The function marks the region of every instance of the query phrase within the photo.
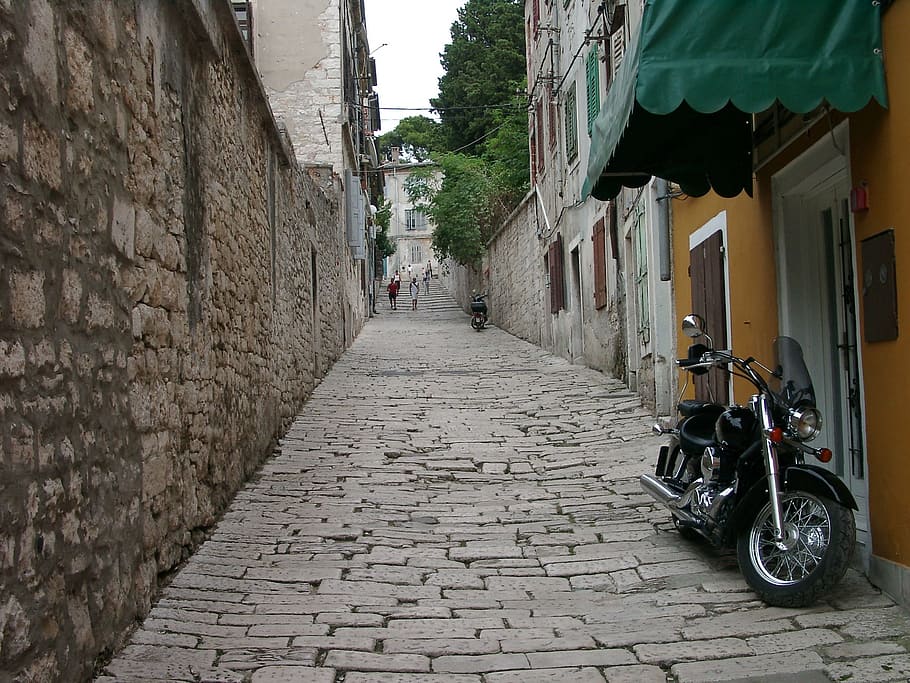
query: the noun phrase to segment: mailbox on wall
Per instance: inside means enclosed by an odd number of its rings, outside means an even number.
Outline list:
[[[877,342],[895,340],[898,335],[897,300],[895,265],[895,234],[892,228],[862,240],[862,289],[865,338],[866,342]]]

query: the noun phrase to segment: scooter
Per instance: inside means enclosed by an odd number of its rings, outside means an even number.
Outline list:
[[[485,300],[486,294],[480,295],[472,295],[471,306],[472,316],[471,321],[471,325],[477,332],[485,327],[487,320],[487,313],[488,309]]]
[[[736,358],[731,351],[714,349],[703,319],[693,313],[683,320],[683,332],[692,339],[704,338],[708,344],[693,343],[687,358],[678,360],[677,365],[695,376],[717,366],[750,382],[756,389],[747,406],[727,406],[695,400],[680,401],[678,407],[681,418],[674,429],[655,424],[654,433],[669,435],[671,441],[659,450],[655,473],[640,476],[641,488],[669,510],[673,523],[684,537],[703,537],[719,547],[735,547],[739,565],[748,585],[770,606],[799,607],[810,605],[840,582],[850,562],[855,544],[855,500],[846,485],[831,471],[805,462],[808,455],[825,464],[833,458],[828,448],[812,448],[808,443],[820,433],[822,419],[800,345],[791,337],[778,337],[774,343],[776,359],[772,370],[752,358]]]

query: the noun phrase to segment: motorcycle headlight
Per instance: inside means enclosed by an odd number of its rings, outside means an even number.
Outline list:
[[[791,411],[790,415],[789,426],[792,433],[801,441],[808,441],[814,439],[820,431],[822,426],[822,417],[818,410],[814,408],[807,408],[805,409]]]

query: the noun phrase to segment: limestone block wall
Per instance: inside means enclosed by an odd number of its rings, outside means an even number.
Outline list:
[[[54,681],[87,679],[94,661],[149,609],[159,577],[173,569],[204,536],[234,492],[258,466],[314,386],[362,326],[365,309],[360,281],[342,232],[338,182],[328,168],[300,169],[278,131],[227,4],[218,0],[65,3],[46,0],[0,1],[0,680]]]
[[[575,362],[581,362],[612,377],[623,378],[625,367],[623,327],[622,322],[624,292],[615,276],[611,276],[611,295],[607,306],[599,310],[594,310],[593,293],[593,261],[590,231],[580,240],[582,256],[579,268],[583,269],[581,300],[569,303],[570,309],[561,311],[556,315],[550,314],[550,296],[545,260],[550,239],[539,239],[538,232],[540,222],[533,194],[529,194],[486,246],[481,283],[475,285],[466,272],[456,269],[450,289],[466,307],[469,300],[466,285],[487,291],[491,321],[508,332]],[[583,335],[582,354],[573,354],[573,335]],[[569,278],[571,272],[567,254],[565,264],[567,294],[571,285]],[[613,272],[614,264],[608,262],[609,273]]]

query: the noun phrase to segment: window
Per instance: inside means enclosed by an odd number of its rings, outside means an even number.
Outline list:
[[[535,132],[537,156],[536,165],[538,174],[543,174],[545,165],[545,156],[543,152],[545,148],[543,140],[544,132],[544,113],[543,100],[539,99],[536,104],[535,111]]]
[[[549,267],[550,295],[550,313],[554,315],[565,308],[564,281],[563,247],[561,235],[557,235],[556,239],[549,247],[547,260]]]
[[[411,263],[421,263],[423,259],[422,254],[422,250],[420,245],[412,245],[410,249],[410,259]]]
[[[405,214],[405,226],[407,231],[424,230],[427,226],[427,222],[426,215],[421,209],[406,209]]]
[[[621,23],[614,32],[610,35],[611,57],[610,55],[611,67],[611,75],[615,76],[619,69],[625,52],[625,30],[624,23]]]
[[[586,83],[587,105],[587,130],[589,137],[592,135],[594,122],[600,110],[600,90],[599,67],[599,57],[596,43],[589,52],[586,61]]]
[[[569,87],[564,106],[566,157],[569,162],[573,161],[578,155],[577,118],[577,108],[576,85],[574,81]]]
[[[549,126],[549,145],[551,149],[555,147],[558,140],[557,117],[557,107],[553,93],[553,84],[551,80],[547,85],[548,111],[549,118],[548,122]]]
[[[594,263],[594,294],[595,308],[598,309],[604,308],[608,302],[606,272],[606,236],[605,221],[602,217],[595,225],[592,239],[593,241]]]

